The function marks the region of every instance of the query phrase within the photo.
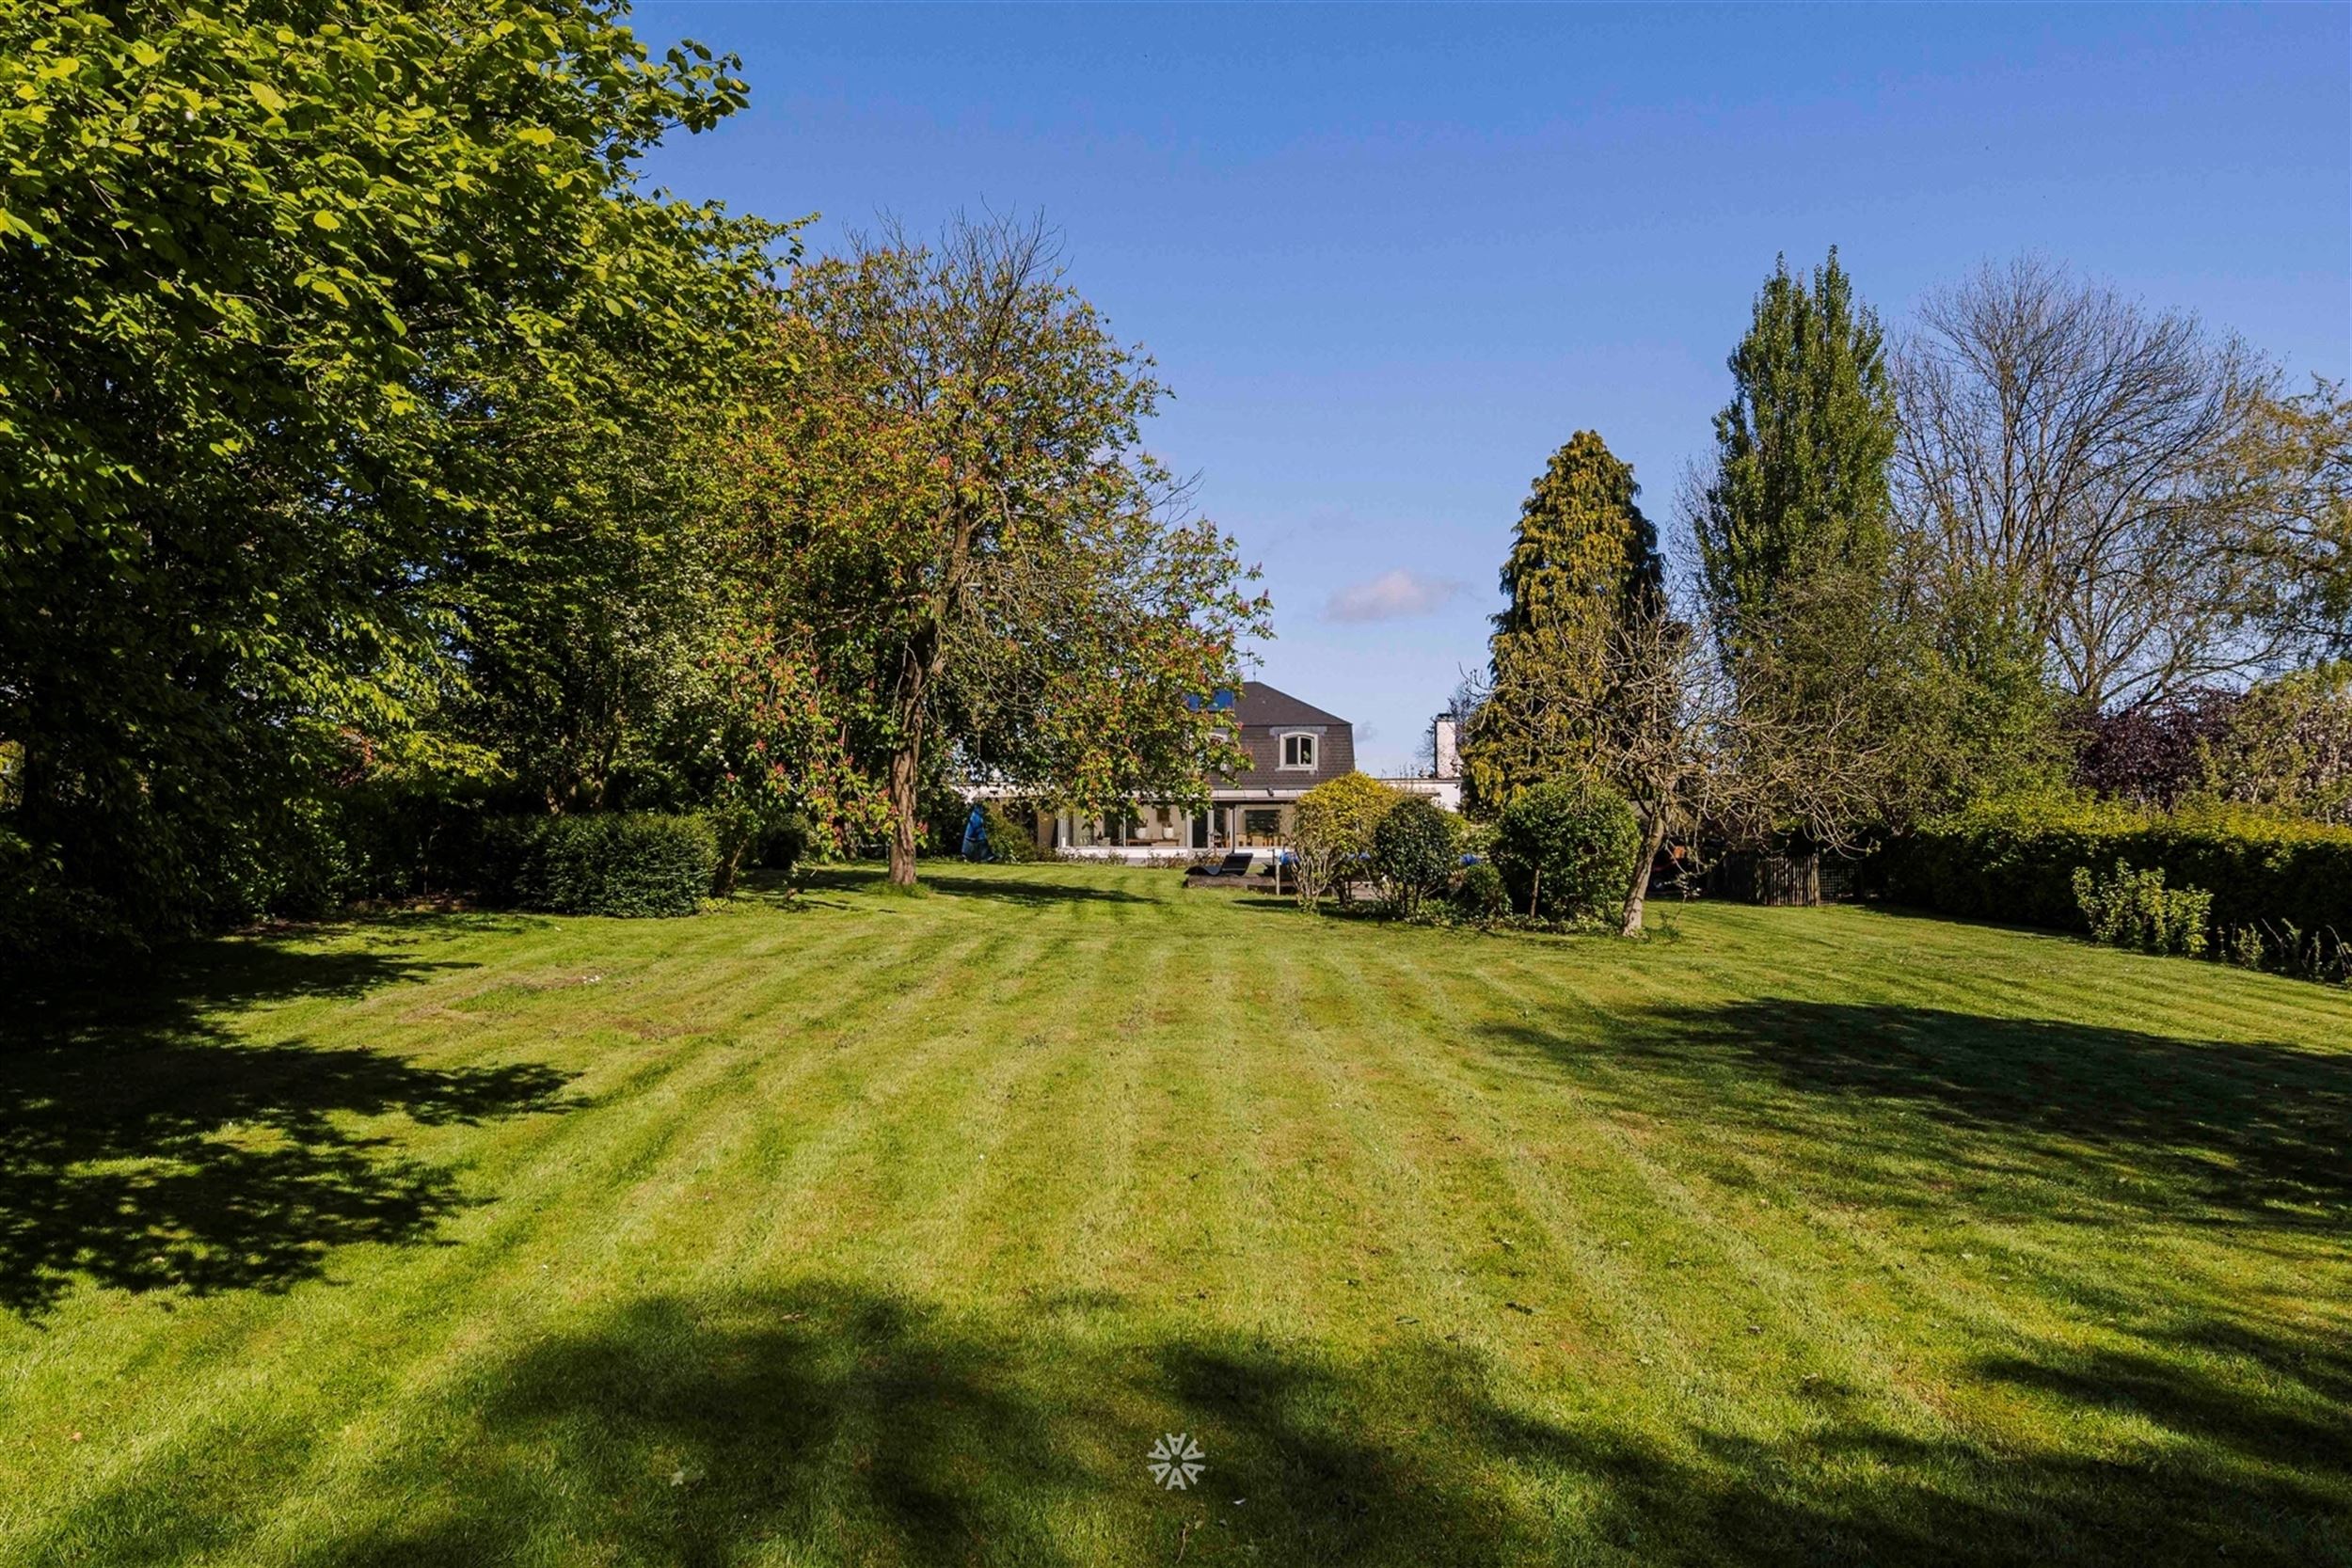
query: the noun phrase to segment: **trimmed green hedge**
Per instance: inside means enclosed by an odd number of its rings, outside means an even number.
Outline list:
[[[495,900],[548,912],[627,916],[692,915],[711,891],[721,853],[717,834],[705,817],[646,813],[616,813],[570,816],[503,817],[485,824],[480,864],[484,894]]]
[[[1608,918],[1623,904],[1643,844],[1640,822],[1631,805],[1615,791],[1576,778],[1541,783],[1518,794],[1496,819],[1491,858],[1503,881],[1512,911],[1552,921],[1589,921]]]
[[[2079,866],[2104,874],[2119,863],[2139,870],[2163,870],[2171,887],[2201,889],[2213,895],[2211,922],[2222,931],[2265,921],[2352,934],[2352,830],[2217,808],[2153,815],[2107,803],[2061,800],[1984,805],[1931,829],[1914,832],[1881,850],[1881,877],[1892,898],[1953,915],[2079,931],[2089,929],[2072,880]]]

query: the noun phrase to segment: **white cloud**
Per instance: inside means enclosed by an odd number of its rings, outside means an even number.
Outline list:
[[[1404,569],[1393,569],[1375,578],[1341,588],[1329,598],[1324,612],[1327,619],[1337,622],[1357,623],[1393,621],[1430,613],[1444,606],[1463,591],[1463,585],[1454,580],[1424,577]]]

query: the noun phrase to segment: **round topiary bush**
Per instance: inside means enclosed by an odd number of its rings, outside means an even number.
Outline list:
[[[1454,900],[1456,910],[1464,918],[1478,921],[1493,920],[1509,912],[1509,895],[1502,876],[1491,863],[1483,861],[1466,866],[1454,889]]]
[[[1380,820],[1406,796],[1360,772],[1350,772],[1316,786],[1301,797],[1296,809],[1294,841],[1302,895],[1310,903],[1327,890],[1336,892],[1343,904],[1350,900],[1352,885],[1369,870],[1375,832]]]
[[[1565,779],[1541,784],[1520,793],[1498,817],[1491,861],[1503,881],[1512,911],[1556,922],[1598,919],[1624,900],[1642,845],[1640,823],[1631,806],[1613,789],[1581,780]]]
[[[1402,913],[1415,913],[1424,897],[1444,892],[1457,865],[1460,827],[1458,817],[1425,798],[1415,796],[1398,802],[1380,819],[1373,836],[1373,867],[1388,889],[1391,899]]]

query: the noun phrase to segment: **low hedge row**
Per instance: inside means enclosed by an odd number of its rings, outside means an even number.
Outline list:
[[[707,817],[648,813],[611,813],[570,816],[499,817],[484,824],[479,869],[483,894],[492,901],[547,912],[628,916],[691,915],[711,891],[721,854],[718,836]]]
[[[1948,914],[2079,931],[2089,928],[2073,883],[2077,867],[2106,874],[2119,863],[2137,870],[2163,870],[2172,887],[2201,889],[2212,895],[2211,923],[2220,931],[2267,922],[2352,933],[2352,830],[2221,809],[2153,815],[2104,802],[2051,801],[1983,805],[1933,828],[1913,832],[1882,849],[1880,874],[1889,897]]]

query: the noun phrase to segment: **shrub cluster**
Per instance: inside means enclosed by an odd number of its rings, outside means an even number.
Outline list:
[[[2099,875],[2086,866],[2074,869],[2071,881],[2077,904],[2095,941],[2156,955],[2200,956],[2205,951],[2213,895],[2199,888],[2167,888],[2164,869],[2137,870],[2119,860],[2110,874]]]
[[[1642,847],[1640,824],[1631,805],[1613,790],[1586,781],[1563,779],[1545,783],[1520,792],[1497,818],[1491,854],[1513,912],[1548,922],[1585,922],[1599,918],[1624,899]]]
[[[2217,957],[2236,965],[2324,983],[2352,986],[2352,944],[2331,927],[2309,931],[2287,922],[2265,920],[2249,925],[2227,927],[2217,932]]]
[[[1461,918],[1477,923],[1492,922],[1508,915],[1511,910],[1507,887],[1501,874],[1491,863],[1481,861],[1465,867],[1454,888],[1454,904]]]
[[[2063,723],[2079,749],[2074,769],[2075,784],[2099,795],[2137,805],[2168,809],[2194,795],[2204,783],[2216,749],[2227,743],[2243,700],[2239,693],[2213,687],[2198,687],[2111,713],[2079,712],[2067,715]]]
[[[1373,833],[1372,863],[1394,907],[1405,915],[1417,912],[1425,897],[1445,893],[1459,863],[1459,818],[1424,797],[1411,796],[1397,802],[1380,818]]]
[[[1301,901],[1312,905],[1326,891],[1335,891],[1343,904],[1350,900],[1353,883],[1368,869],[1374,850],[1374,836],[1382,819],[1405,798],[1404,793],[1359,772],[1349,772],[1306,792],[1297,805],[1293,847]]]
[[[710,893],[720,860],[720,841],[710,823],[701,816],[641,813],[612,813],[580,816],[509,817],[485,822],[482,842],[481,877],[485,895],[495,901],[549,912],[628,916],[691,915]]]
[[[2168,815],[2072,799],[1989,803],[1883,849],[1874,870],[1889,895],[1947,913],[2087,931],[2098,939],[2159,952],[2205,953],[2235,964],[2334,984],[2352,980],[2352,830],[2242,808],[2197,804]],[[2115,868],[2104,877],[2090,869],[2103,863]]]
[[[1024,815],[1003,802],[991,800],[982,807],[988,860],[1008,863],[1025,863],[1041,859],[1034,826]]]

